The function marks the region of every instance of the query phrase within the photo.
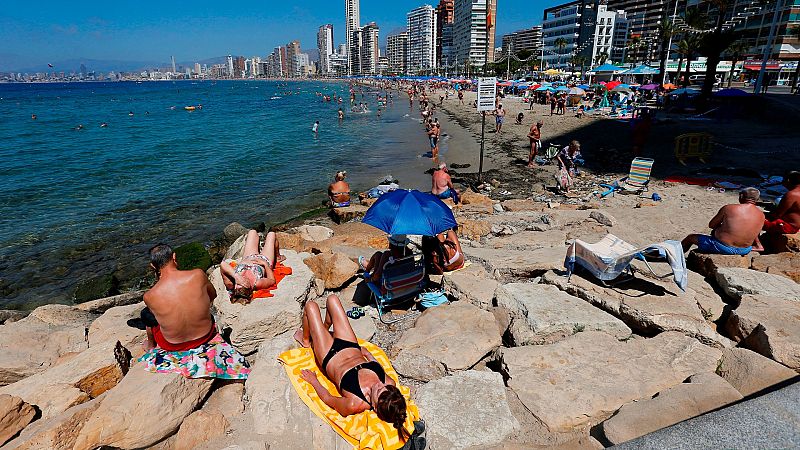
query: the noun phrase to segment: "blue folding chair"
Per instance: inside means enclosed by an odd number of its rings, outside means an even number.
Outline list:
[[[415,299],[423,290],[425,286],[425,270],[424,257],[420,252],[398,259],[390,259],[383,267],[381,278],[377,283],[371,281],[368,273],[364,275],[379,313],[380,320],[386,325],[410,318],[413,314],[406,314],[392,320],[383,319],[387,309],[404,304]]]

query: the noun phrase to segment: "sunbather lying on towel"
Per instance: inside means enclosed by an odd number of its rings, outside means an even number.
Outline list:
[[[279,243],[274,232],[269,232],[266,236],[263,248],[259,251],[260,236],[256,230],[250,230],[246,238],[243,253],[244,257],[232,264],[222,264],[220,268],[224,284],[229,291],[232,301],[242,299],[246,302],[250,301],[253,291],[266,289],[275,284],[276,280],[273,271],[277,263],[285,259],[280,253]]]
[[[711,235],[689,234],[682,242],[683,251],[688,251],[692,245],[697,245],[700,252],[705,253],[729,255],[746,255],[753,251],[764,251],[758,237],[764,222],[764,213],[755,205],[760,196],[760,190],[750,187],[741,190],[739,196],[739,204],[724,205],[708,224],[712,231]]]
[[[384,266],[391,258],[398,259],[410,255],[410,251],[408,248],[409,240],[406,235],[393,235],[389,237],[389,250],[375,252],[368,262],[363,256],[359,258],[359,264],[366,274],[370,274],[368,279],[375,283],[380,281]]]
[[[344,417],[372,409],[380,419],[393,425],[404,441],[409,437],[403,425],[406,419],[406,400],[391,378],[387,377],[382,367],[370,352],[359,346],[357,339],[338,297],[331,294],[327,299],[325,320],[322,319],[320,309],[316,302],[310,301],[305,304],[301,328],[295,334],[295,339],[304,347],[312,347],[316,361],[322,371],[335,385],[341,396],[334,396],[323,387],[313,372],[309,370],[302,370],[301,377],[313,386],[322,401]]]
[[[141,315],[147,330],[148,341],[145,345],[147,353],[139,359],[146,362],[146,369],[155,372],[178,373],[190,378],[210,377],[230,379],[245,379],[249,371],[247,364],[242,356],[220,337],[211,315],[211,303],[216,296],[216,291],[204,272],[198,269],[182,271],[178,269],[175,255],[167,244],[158,244],[150,250],[151,268],[156,271],[157,283],[143,295],[146,306]]]

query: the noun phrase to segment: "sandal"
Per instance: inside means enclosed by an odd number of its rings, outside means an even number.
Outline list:
[[[365,273],[367,270],[364,264],[365,258],[364,256],[359,256],[358,259],[358,265]]]

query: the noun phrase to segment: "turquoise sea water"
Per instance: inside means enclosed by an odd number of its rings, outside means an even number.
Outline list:
[[[326,188],[336,170],[347,169],[353,187],[370,187],[399,165],[422,166],[419,156],[426,142],[417,122],[409,120],[407,99],[398,99],[378,118],[374,93],[364,92],[372,114],[352,114],[345,99],[346,120],[339,123],[334,103],[322,103],[316,92],[348,96],[349,85],[342,83],[251,81],[185,81],[140,83],[0,84],[0,308],[28,308],[38,304],[69,301],[77,281],[115,270],[123,280],[144,273],[146,265],[145,250],[160,240],[176,245],[193,241],[208,242],[233,220],[246,226],[262,222],[273,224],[320,205]],[[318,137],[310,131],[315,119],[322,123]],[[184,111],[183,106],[203,104],[202,110]],[[82,123],[84,130],[73,129]]]

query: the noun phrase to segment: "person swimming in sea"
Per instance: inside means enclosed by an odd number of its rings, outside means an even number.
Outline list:
[[[37,119],[37,115],[36,114],[32,114],[31,117],[32,120],[36,120]]]
[[[129,111],[128,115],[132,117],[133,115],[134,117],[134,113],[131,111]]]
[[[109,125],[105,122],[102,122],[100,125],[101,128],[104,128],[108,126]]]
[[[84,128],[85,127],[81,124],[78,125],[73,129],[78,130],[83,130]]]
[[[338,117],[341,122],[344,118],[344,113],[341,107],[338,110]]]

